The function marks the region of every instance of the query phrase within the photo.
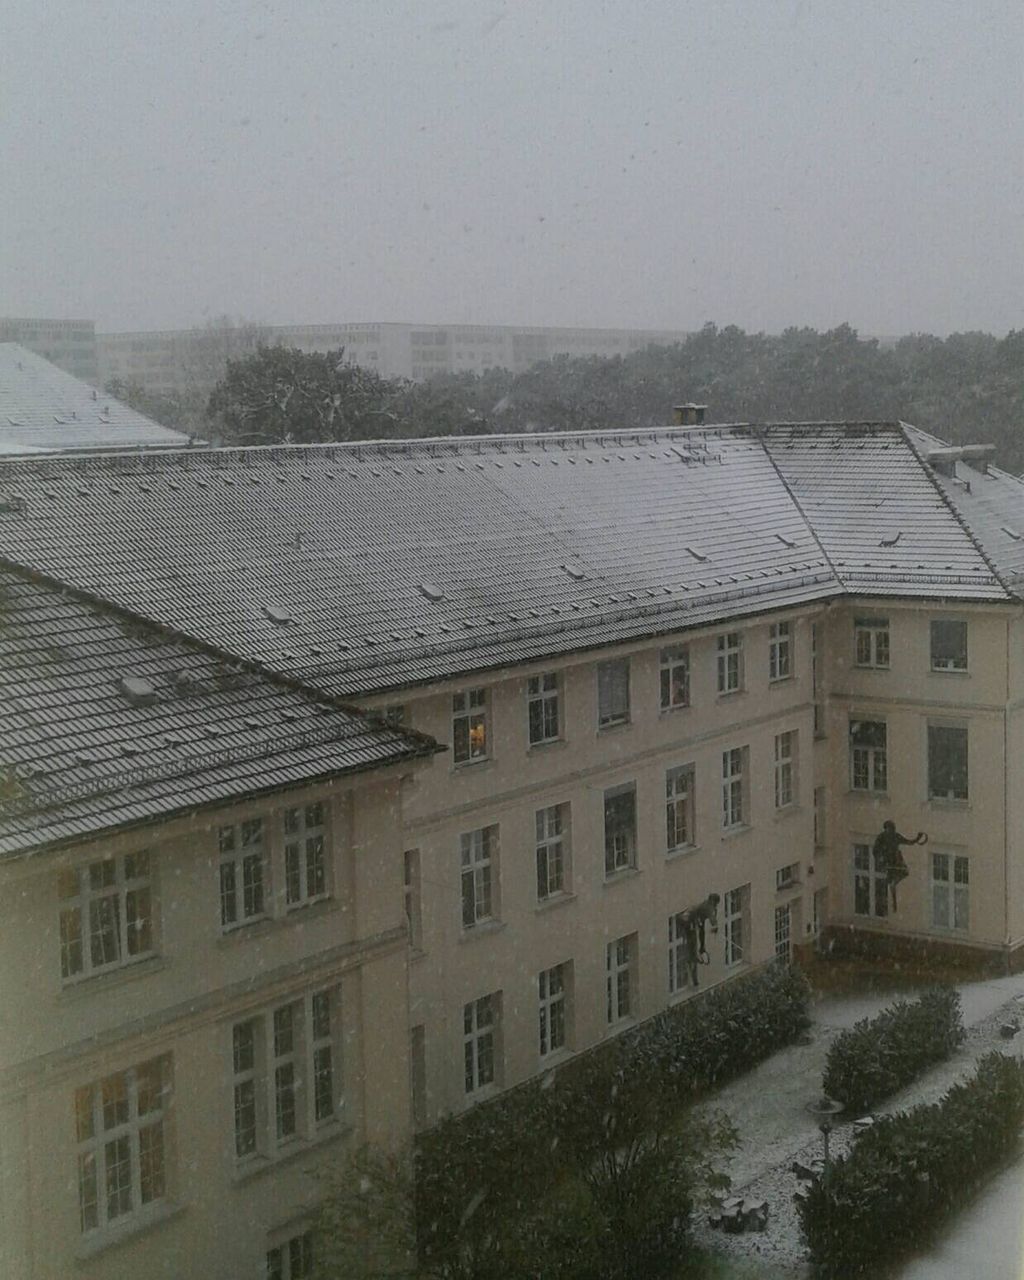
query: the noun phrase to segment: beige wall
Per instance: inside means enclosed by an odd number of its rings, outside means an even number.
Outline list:
[[[397,775],[382,773],[278,796],[3,867],[0,914],[0,1274],[30,1280],[80,1274],[99,1277],[166,1275],[262,1276],[269,1233],[307,1218],[320,1192],[309,1170],[367,1139],[388,1144],[407,1136],[410,1124],[406,1005],[407,953],[402,900]],[[344,1095],[337,1117],[278,1150],[270,1140],[265,1155],[239,1163],[234,1152],[232,1026],[319,991],[333,992],[334,1096]],[[168,1190],[162,1204],[83,1235],[78,1224],[74,1091],[164,1054],[170,1055],[169,1092],[165,1101]],[[158,927],[154,958],[74,982],[60,979],[58,868],[146,847],[153,860]],[[219,919],[217,826],[261,815],[268,835],[273,918],[224,935]],[[282,810],[319,799],[329,802],[329,899],[284,913]],[[258,1087],[269,1092],[266,1066]]]

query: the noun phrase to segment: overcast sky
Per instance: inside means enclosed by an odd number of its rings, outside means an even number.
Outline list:
[[[266,323],[374,320],[693,328],[708,320],[762,330],[851,323],[865,333],[1021,328],[1024,297],[1024,2],[1012,0],[458,0],[0,0],[3,128],[0,132],[0,315],[92,316],[101,330],[187,326],[226,313]]]

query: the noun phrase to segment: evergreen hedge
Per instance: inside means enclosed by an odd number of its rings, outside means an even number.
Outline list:
[[[1014,1150],[1024,1118],[1024,1066],[1017,1060],[994,1052],[982,1059],[973,1078],[953,1086],[940,1101],[882,1118],[855,1141],[849,1154],[834,1161],[829,1171],[814,1181],[806,1198],[798,1202],[798,1211],[811,1255],[821,1274],[829,1276],[878,1275],[880,1263],[923,1243],[939,1221],[963,1203],[963,1195]]]
[[[936,1062],[947,1059],[964,1039],[959,993],[950,987],[927,991],[916,1001],[899,1000],[873,1018],[862,1020],[836,1037],[829,1050],[823,1080],[823,1094],[843,1103],[847,1109],[862,1113],[899,1090]]]

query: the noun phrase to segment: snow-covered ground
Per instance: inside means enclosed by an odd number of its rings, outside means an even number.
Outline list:
[[[705,1105],[726,1112],[738,1130],[739,1142],[728,1167],[734,1194],[769,1202],[768,1229],[733,1236],[712,1228],[704,1217],[695,1225],[697,1242],[737,1261],[737,1274],[763,1277],[794,1278],[808,1275],[807,1261],[793,1198],[798,1183],[791,1169],[795,1159],[821,1158],[823,1141],[816,1120],[805,1108],[821,1096],[821,1079],[828,1047],[834,1035],[862,1018],[874,1015],[901,995],[912,999],[913,991],[826,996],[813,1003],[809,1043],[791,1046],[724,1088]],[[953,1082],[971,1074],[976,1060],[991,1049],[1024,1056],[1024,1029],[1010,1041],[1001,1037],[1001,1023],[1024,1016],[1024,974],[957,985],[961,993],[967,1038],[956,1054],[878,1108],[878,1114],[938,1099]],[[852,1118],[839,1116],[830,1139],[833,1155],[846,1150],[852,1133]],[[1020,1239],[1020,1200],[1006,1222],[1006,1251],[1008,1257]],[[986,1276],[986,1280],[1018,1280],[1022,1273],[1018,1252],[1014,1272],[949,1271],[950,1275]],[[912,1263],[907,1276],[937,1276],[936,1271],[914,1271]],[[958,1255],[952,1237],[943,1244],[953,1259]],[[1012,1202],[1012,1188],[1021,1186],[1020,1174],[1003,1196]]]

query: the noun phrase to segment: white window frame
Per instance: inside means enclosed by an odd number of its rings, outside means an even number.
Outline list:
[[[933,672],[964,674],[969,671],[969,648],[968,624],[966,620],[953,618],[930,619],[929,634],[930,667]],[[957,638],[952,644],[942,634],[942,628],[957,628]]]
[[[265,1266],[265,1280],[309,1280],[314,1274],[315,1244],[312,1228],[306,1228],[273,1245],[267,1250]]]
[[[464,1084],[466,1096],[496,1084],[498,1080],[500,1015],[500,992],[494,992],[464,1004],[463,1035]]]
[[[535,846],[538,901],[542,902],[557,896],[569,893],[571,888],[570,866],[569,805],[565,803],[545,807],[535,811],[534,821],[535,831]]]
[[[745,962],[748,943],[749,923],[749,884],[726,891],[723,901],[723,926],[724,960],[726,967],[734,967]]]
[[[792,959],[792,929],[793,919],[792,902],[776,905],[774,909],[774,954],[776,961],[786,964],[790,963]]]
[[[629,723],[630,719],[630,659],[622,658],[599,663],[596,669],[599,731]]]
[[[630,782],[604,790],[603,801],[605,861],[605,878],[608,879],[637,867],[637,806],[636,783]],[[619,807],[616,802],[628,796],[632,804],[620,806],[623,814],[628,808],[631,819],[629,824],[618,822],[610,824],[609,817],[614,816]]]
[[[327,807],[323,801],[314,801],[302,805],[285,807],[282,817],[284,832],[284,882],[286,911],[291,911],[326,899],[329,895],[329,873]]]
[[[743,632],[734,631],[717,635],[717,691],[719,695],[726,695],[742,691],[743,687]]]
[[[780,891],[791,888],[799,883],[801,865],[798,861],[776,869],[776,890]]]
[[[165,1131],[167,1103],[170,1091],[171,1058],[165,1054],[76,1089],[74,1099],[80,1231],[84,1234],[107,1228],[134,1217],[165,1199],[168,1193],[168,1143]]]
[[[875,862],[872,845],[868,843],[854,842],[852,853],[853,893],[852,907],[854,915],[867,919],[885,919],[888,915],[888,879],[886,870],[878,868]],[[858,895],[867,895],[867,911],[858,910]]]
[[[621,937],[606,945],[606,1012],[608,1026],[633,1018],[635,1014],[637,976],[636,971],[637,936],[635,933]]]
[[[527,723],[529,746],[539,746],[559,740],[561,736],[561,680],[558,672],[548,672],[529,677],[527,689]]]
[[[888,728],[886,720],[872,720],[865,717],[850,718],[849,726],[850,784],[852,791],[886,793],[888,786]],[[855,741],[862,726],[868,725],[881,726],[884,737],[884,744]]]
[[[695,769],[693,763],[671,769],[666,772],[666,853],[670,854],[694,848],[696,844],[695,820]]]
[[[967,724],[929,721],[927,725],[927,784],[929,800],[936,800],[965,805],[969,800],[969,730]],[[958,742],[962,740],[962,767],[957,767],[952,761],[952,753],[940,746],[940,735],[956,734]],[[939,752],[945,750],[949,756],[944,779],[940,779]],[[938,789],[940,781],[948,783],[945,790]]]
[[[147,850],[140,851],[100,859],[58,872],[59,919],[61,976],[65,984],[125,967],[155,955],[155,896],[153,890],[153,857]]]
[[[499,830],[497,823],[460,834],[460,875],[463,930],[469,930],[497,918],[497,905]]]
[[[960,933],[968,933],[970,928],[969,875],[969,858],[965,855],[944,851],[932,851],[930,859],[931,900],[931,923],[934,928]]]
[[[773,768],[774,800],[776,811],[794,806],[797,801],[797,757],[798,739],[796,730],[788,730],[774,736],[774,764]]]
[[[265,918],[269,915],[270,887],[265,823],[262,817],[253,817],[234,824],[223,824],[218,828],[220,928],[226,933]]]
[[[669,916],[668,960],[669,972],[669,993],[674,995],[688,988],[690,984],[689,955],[685,922],[686,912],[678,912]]]
[[[888,670],[890,666],[891,649],[890,626],[888,617],[875,616],[854,618],[854,663],[857,667],[869,669]]]
[[[747,799],[747,757],[748,747],[727,748],[722,754],[722,830],[735,830],[748,825],[746,817]]]
[[[675,644],[661,648],[660,654],[660,705],[663,712],[689,707],[691,698],[690,677],[690,653],[688,644]]]
[[[452,742],[453,762],[457,765],[472,763],[489,758],[489,705],[488,690],[484,687],[476,687],[452,695]]]
[[[538,1016],[539,1056],[544,1059],[568,1047],[568,995],[570,962],[564,962],[538,973]]]
[[[793,638],[792,623],[788,620],[769,624],[769,682],[774,683],[790,679],[794,675],[793,658]]]

